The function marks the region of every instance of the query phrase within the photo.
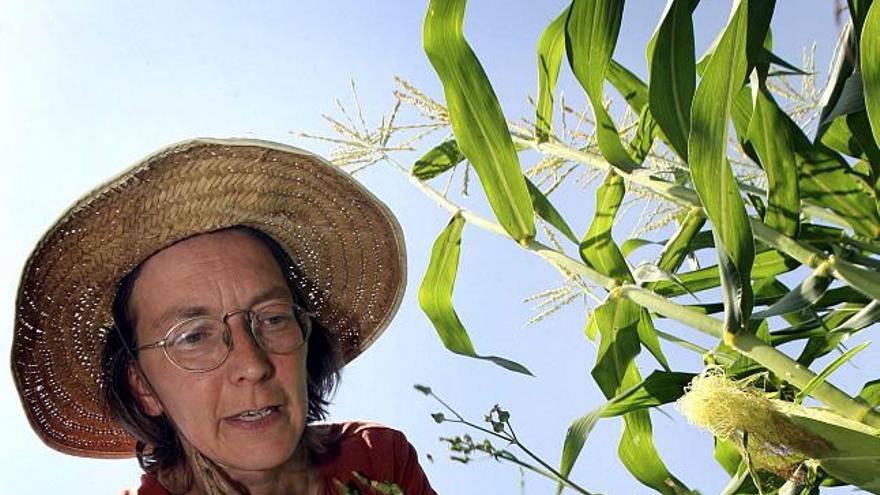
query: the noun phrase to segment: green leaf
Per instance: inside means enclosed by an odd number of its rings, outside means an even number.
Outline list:
[[[778,275],[792,270],[798,267],[800,263],[773,250],[759,252],[756,256],[752,274],[755,279],[761,279]],[[677,274],[679,281],[692,292],[696,292],[720,286],[719,267],[715,265],[697,270]],[[675,283],[662,281],[655,284],[654,289],[657,293],[666,296],[678,296],[687,293]]]
[[[768,204],[764,222],[770,227],[790,237],[796,237],[799,227],[800,200],[798,186],[798,171],[795,151],[788,132],[788,126],[783,112],[773,98],[766,85],[766,78],[760,76],[757,68],[752,74],[752,87],[754,102],[754,108],[748,130],[748,139],[758,156],[762,167],[766,173],[768,184]]]
[[[843,364],[851,359],[857,354],[866,348],[871,342],[865,342],[849,350],[837,358],[833,361],[807,383],[795,396],[795,402],[799,403],[808,396],[835,371]]]
[[[836,277],[873,299],[880,300],[880,278],[875,270],[869,270],[839,258],[834,258],[831,264]]]
[[[636,411],[647,409],[674,402],[684,394],[684,389],[696,375],[692,373],[669,371],[655,371],[637,385],[621,392],[605,404],[599,411],[600,417],[613,417]]]
[[[684,394],[684,388],[697,375],[673,371],[656,371],[634,386],[620,393],[607,402],[574,421],[568,428],[562,450],[562,460],[558,471],[564,476],[569,475],[590,433],[600,418],[608,418],[618,416],[659,406],[675,401]]]
[[[679,269],[686,256],[691,250],[693,242],[706,222],[706,218],[702,211],[698,209],[691,209],[673,236],[669,240],[664,247],[658,263],[659,268],[668,272],[673,273]]]
[[[855,81],[848,82],[855,68],[852,56],[854,52],[855,41],[852,22],[847,22],[840,34],[836,44],[826,87],[823,91],[820,103],[821,108],[817,133],[817,142],[827,126],[836,116],[848,113],[841,108],[854,103],[858,106],[858,98],[847,97],[843,99],[851,104],[840,105],[841,96],[844,92],[844,88],[848,84],[852,85]],[[853,90],[847,90],[848,95]]]
[[[637,238],[633,238],[625,241],[621,244],[621,250],[624,256],[629,256],[632,252],[641,247],[649,245],[663,245],[663,243],[646,239]]]
[[[691,16],[695,3],[691,0],[672,0],[667,5],[666,11],[653,39],[654,43],[652,53],[648,54],[650,65],[649,103],[651,114],[663,132],[669,145],[683,160],[687,161],[687,146],[690,129],[691,104],[695,88],[695,65],[693,25]]]
[[[858,397],[864,401],[869,405],[876,408],[876,407],[880,406],[880,378],[866,383],[860,392]]]
[[[625,195],[625,186],[623,178],[610,169],[603,182],[597,190],[594,219],[579,246],[579,250],[582,260],[590,267],[621,282],[634,282],[627,263],[622,253],[612,238],[612,228],[615,222],[615,217]]]
[[[518,242],[526,243],[535,237],[534,213],[514,146],[503,113],[487,76],[463,35],[463,22],[466,0],[431,0],[424,24],[423,37],[424,49],[443,85],[453,130],[458,146],[477,172],[490,204],[500,223],[511,237]]]
[[[850,318],[843,322],[838,327],[834,328],[833,332],[840,332],[853,333],[869,326],[880,320],[880,301],[874,299]]]
[[[754,245],[748,216],[730,165],[727,160],[727,136],[732,102],[741,89],[748,69],[747,41],[751,39],[749,9],[759,2],[745,0],[736,2],[734,12],[716,47],[694,96],[692,108],[691,132],[688,144],[689,163],[695,187],[713,227],[721,275],[722,292],[725,303],[725,329],[735,333],[745,329],[751,312],[752,298],[750,279],[754,255]]]
[[[794,289],[784,296],[771,306],[765,310],[754,314],[751,318],[758,320],[786,314],[803,310],[818,301],[828,288],[832,280],[825,267],[821,267],[814,272]]]
[[[642,309],[630,301],[617,297],[610,297],[596,309],[592,316],[601,334],[599,353],[591,374],[608,400],[638,385],[642,381],[634,360],[639,351],[638,325],[641,319]],[[624,414],[625,425],[618,452],[619,457],[626,467],[639,481],[663,494],[674,495],[688,489],[667,471],[653,444],[650,420],[647,411],[635,411]],[[573,466],[578,450],[574,455],[565,459]]]
[[[786,118],[795,149],[798,155],[799,187],[802,200],[808,203],[829,209],[845,220],[858,234],[873,238],[880,237],[880,217],[874,203],[866,193],[868,189],[855,175],[841,156],[821,144],[812,145],[797,125],[790,119]]]
[[[552,119],[554,107],[554,100],[553,96],[557,80],[564,47],[564,31],[569,9],[567,8],[549,24],[540,37],[537,47],[538,69],[538,100],[536,110],[536,135],[539,142],[546,142],[552,134]]]
[[[824,452],[813,456],[818,460],[821,467],[833,477],[872,493],[880,493],[880,431],[855,421],[847,419],[825,411],[809,408],[803,408],[785,411],[788,420],[805,430],[808,434],[822,439],[828,446]]]
[[[414,165],[411,173],[420,180],[428,180],[437,176],[450,169],[465,159],[465,157],[459,149],[455,140],[450,139],[436,146],[423,155]]]
[[[872,2],[867,14],[861,35],[860,52],[860,58],[866,109],[873,133],[875,143],[880,143],[880,6],[880,2]]]
[[[564,440],[559,472],[564,477],[568,477],[590,433],[601,416],[601,412],[602,408],[600,407],[579,418],[572,422],[568,429]],[[556,491],[557,495],[563,491],[564,485],[558,483]]]
[[[555,228],[576,245],[580,242],[565,220],[559,213],[546,196],[527,178],[525,178],[526,183],[536,214]]]
[[[647,156],[653,145],[655,136],[661,133],[648,107],[644,107],[641,112],[639,117],[638,126],[634,137],[627,145],[627,150],[637,162],[642,162]]]
[[[573,0],[565,29],[566,52],[570,66],[580,84],[586,92],[596,118],[596,129],[599,149],[605,159],[614,166],[626,170],[632,170],[638,165],[625,149],[613,119],[604,107],[603,88],[620,26],[624,2],[620,0]]]
[[[678,495],[691,493],[687,486],[670,473],[664,464],[656,450],[652,436],[652,427],[648,411],[638,411],[624,415],[624,429],[618,449],[618,456],[630,472],[642,483],[665,495]]]
[[[633,111],[640,113],[645,109],[648,103],[648,86],[633,73],[616,61],[612,59],[608,68],[606,78],[625,99]]]
[[[640,341],[658,362],[662,366],[665,371],[669,371],[670,367],[660,345],[659,339],[652,321],[651,316],[647,309],[641,307],[641,316],[637,325],[637,331]]]
[[[509,370],[530,375],[530,371],[519,363],[496,356],[482,356],[477,354],[470,338],[453,307],[452,294],[457,273],[460,253],[461,235],[465,221],[461,215],[456,214],[438,237],[434,244],[429,265],[419,290],[418,297],[420,306],[433,324],[445,347],[454,353],[466,356],[490,361]]]

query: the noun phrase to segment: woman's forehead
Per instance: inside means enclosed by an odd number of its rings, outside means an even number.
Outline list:
[[[180,308],[184,310],[195,307],[210,309],[229,302],[231,296],[236,305],[250,306],[268,298],[291,297],[280,266],[271,252],[262,241],[244,232],[236,230],[225,230],[192,237],[161,250],[143,263],[133,286],[130,301],[131,310],[141,317],[145,317],[144,311],[159,319],[157,313],[166,314]]]

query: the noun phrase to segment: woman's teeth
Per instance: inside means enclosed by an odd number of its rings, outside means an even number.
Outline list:
[[[247,411],[237,416],[236,415],[236,419],[247,421],[256,421],[261,419],[265,417],[271,413],[274,407],[270,406],[259,410],[251,411]]]

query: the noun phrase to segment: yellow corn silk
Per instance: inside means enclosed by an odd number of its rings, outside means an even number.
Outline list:
[[[817,408],[808,408],[789,402],[766,397],[763,391],[754,387],[747,381],[736,382],[728,378],[722,367],[710,367],[694,379],[678,403],[679,410],[691,423],[707,430],[719,438],[729,440],[741,448],[745,447],[755,468],[786,478],[792,475],[800,464],[807,460],[813,460],[832,476],[874,493],[880,493],[880,431],[860,423]]]

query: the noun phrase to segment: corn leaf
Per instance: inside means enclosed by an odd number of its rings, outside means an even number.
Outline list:
[[[559,471],[562,476],[568,477],[589,435],[598,421],[601,417],[602,406],[573,421],[567,431],[564,442]],[[558,495],[562,493],[564,485],[560,482],[557,486],[556,494]]]
[[[773,98],[766,85],[766,77],[761,77],[757,68],[752,75],[752,85],[754,108],[747,133],[749,141],[753,147],[767,176],[768,203],[764,221],[768,226],[790,237],[796,237],[799,227],[800,200],[798,186],[798,173],[795,151],[789,135],[784,113]]]
[[[536,135],[539,142],[546,142],[552,134],[552,119],[554,107],[554,100],[553,96],[557,80],[564,47],[564,33],[565,25],[568,15],[568,7],[549,24],[540,37],[537,47],[538,69],[538,100],[536,108]]]
[[[695,187],[713,227],[721,275],[722,292],[725,303],[725,328],[732,333],[745,329],[751,311],[752,297],[750,279],[754,255],[754,247],[750,224],[736,181],[726,157],[728,128],[732,102],[741,89],[748,69],[747,47],[749,24],[749,9],[759,2],[744,0],[736,2],[734,12],[716,47],[694,96],[692,108],[691,133],[688,143],[689,163]]]
[[[627,263],[622,253],[612,238],[612,230],[617,212],[625,195],[625,185],[622,178],[611,169],[598,189],[596,196],[595,214],[592,222],[579,247],[580,256],[587,265],[621,282],[633,282]]]
[[[651,419],[648,411],[636,411],[624,415],[624,428],[618,450],[618,457],[631,473],[643,484],[664,495],[679,495],[693,493],[683,483],[670,473],[657,452],[653,441]],[[638,371],[634,373],[638,380]]]
[[[880,378],[866,383],[860,392],[858,396],[861,399],[871,407],[877,407],[880,403]]]
[[[864,342],[841,355],[824,368],[823,370],[811,379],[795,396],[795,402],[799,403],[808,396],[835,371],[841,366],[867,347],[871,342]]]
[[[433,246],[429,265],[419,290],[418,297],[420,306],[431,321],[446,348],[456,354],[490,361],[509,370],[530,375],[530,371],[519,363],[501,357],[478,355],[467,332],[454,309],[452,302],[452,295],[459,263],[461,237],[465,219],[457,213],[438,237]]]
[[[612,59],[608,68],[606,78],[625,99],[634,112],[641,113],[648,104],[648,86],[633,73],[616,61]]]
[[[638,386],[642,381],[634,360],[639,351],[638,325],[641,319],[641,308],[627,300],[612,296],[594,311],[592,317],[601,335],[599,353],[592,374],[604,395],[610,400],[619,394]],[[624,430],[617,454],[626,467],[639,481],[663,494],[674,495],[688,489],[669,473],[659,456],[653,444],[650,418],[647,411],[638,410],[624,414]],[[563,446],[563,460],[560,466],[560,472],[566,475],[574,465],[583,443],[578,429],[570,428]],[[590,422],[591,414],[577,421]],[[601,414],[601,409],[592,413]]]
[[[846,23],[838,38],[835,47],[827,84],[820,100],[821,109],[817,131],[817,142],[831,121],[837,116],[848,113],[840,110],[838,103],[846,85],[855,68],[852,57],[854,52],[855,38],[852,21]],[[846,98],[844,99],[857,103],[857,99]]]
[[[463,22],[466,0],[431,0],[424,24],[423,41],[425,51],[443,85],[453,130],[458,146],[477,172],[491,207],[500,223],[512,238],[524,244],[535,237],[534,213],[514,146],[503,113],[487,76],[463,35]]]
[[[860,57],[866,113],[863,119],[868,120],[869,126],[855,124],[854,133],[857,139],[865,150],[871,165],[875,200],[878,210],[880,210],[880,155],[880,112],[880,2],[873,2],[867,12],[861,34]],[[871,133],[864,132],[868,126]]]
[[[873,299],[880,300],[880,278],[875,270],[870,270],[854,264],[839,258],[835,258],[832,262],[832,266],[836,277]]]
[[[412,169],[412,174],[420,180],[429,180],[441,174],[450,169],[465,159],[465,157],[459,149],[455,140],[450,139],[436,146],[423,155],[414,165]]]
[[[624,256],[628,256],[634,251],[642,247],[649,245],[664,245],[662,242],[639,238],[633,238],[625,241],[621,244],[621,250]]]
[[[601,417],[612,417],[622,415],[630,412],[647,409],[674,402],[684,394],[684,389],[696,375],[691,373],[668,371],[655,371],[637,385],[621,392],[605,404],[600,411]]]
[[[860,52],[860,58],[866,109],[871,126],[875,143],[880,143],[880,2],[873,2],[868,10],[861,35]]]
[[[785,411],[786,416],[791,422],[805,430],[808,434],[819,438],[828,445],[825,453],[815,456],[823,469],[836,479],[856,486],[871,493],[880,494],[880,431],[825,411],[808,408],[806,409]]]
[[[796,152],[798,167],[800,171],[798,184],[801,198],[805,202],[831,210],[847,222],[858,234],[873,238],[880,236],[880,216],[871,198],[865,194],[867,187],[860,179],[856,177],[844,159],[832,150],[818,142],[814,147],[794,121],[785,116],[790,136]]]
[[[570,66],[580,84],[586,92],[596,118],[596,129],[599,149],[605,159],[611,164],[624,170],[632,170],[638,165],[625,149],[614,121],[604,106],[603,88],[620,27],[624,1],[620,0],[573,0],[565,29],[566,52]]]
[[[687,161],[687,145],[690,132],[690,119],[691,105],[695,88],[695,65],[693,25],[691,15],[696,3],[691,0],[669,0],[663,18],[653,38],[654,44],[649,49],[650,72],[649,87],[649,104],[651,113],[664,134],[669,145],[683,160]]]
[[[549,200],[544,193],[527,178],[525,178],[526,183],[536,214],[555,228],[576,245],[580,242],[565,220],[559,213]]]
[[[755,279],[773,277],[792,270],[800,266],[798,262],[775,251],[771,250],[759,252],[756,257],[752,273]],[[678,280],[691,292],[697,292],[711,288],[718,287],[720,283],[718,266],[714,265],[697,270],[677,274]],[[677,284],[660,280],[654,287],[654,291],[665,296],[678,296],[687,293]]]
[[[699,210],[690,210],[675,233],[669,240],[664,247],[658,263],[659,268],[668,272],[673,273],[679,269],[686,256],[690,252],[694,240],[706,222],[706,216]]]
[[[847,2],[849,10],[855,29],[856,40],[865,35],[864,34],[864,26],[867,22],[867,18],[870,14],[869,7],[873,4],[873,0],[848,0]],[[860,51],[865,48],[860,47]]]
[[[751,317],[756,320],[769,318],[773,316],[778,316],[803,310],[818,301],[825,292],[833,279],[828,274],[826,269],[820,268],[815,271],[807,278],[791,291],[765,310],[756,313]]]

